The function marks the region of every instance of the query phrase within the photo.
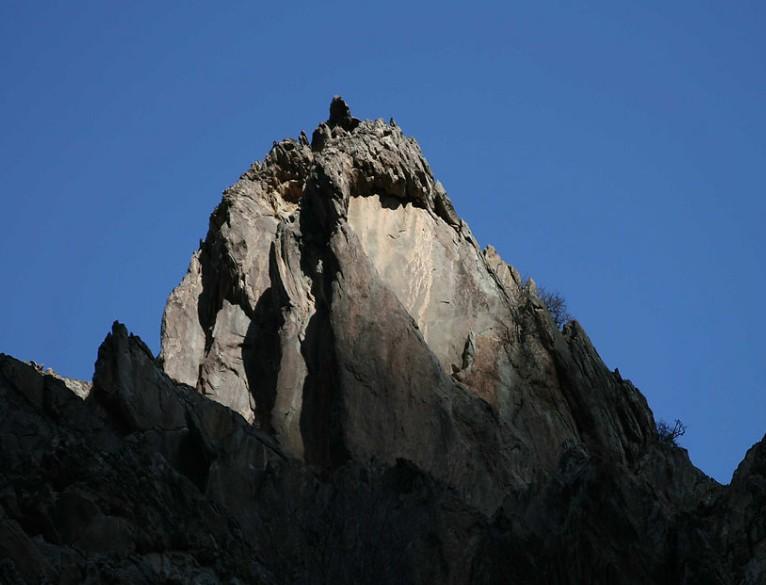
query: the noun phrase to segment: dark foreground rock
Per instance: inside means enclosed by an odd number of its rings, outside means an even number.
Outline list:
[[[335,98],[328,121],[307,138],[279,142],[228,191],[211,218],[210,232],[166,307],[160,359],[117,323],[100,348],[92,386],[68,380],[2,355],[0,363],[0,583],[280,583],[757,584],[766,582],[766,440],[751,448],[729,486],[720,486],[691,465],[685,451],[659,436],[644,396],[628,381],[606,368],[578,322],[558,329],[530,282],[526,282],[490,248],[481,251],[415,144],[392,122],[356,120],[343,100]]]

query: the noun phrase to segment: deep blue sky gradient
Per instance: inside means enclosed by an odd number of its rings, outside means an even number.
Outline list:
[[[418,138],[435,172],[482,244],[493,243],[506,260],[544,285],[563,293],[608,365],[634,381],[647,396],[657,418],[685,420],[689,431],[682,440],[696,465],[725,483],[749,446],[766,432],[764,219],[766,215],[766,5],[762,2],[555,2],[380,2],[24,2],[5,0],[0,5],[0,192],[2,199],[0,315],[0,351],[44,363],[69,376],[90,378],[98,346],[114,319],[122,320],[157,352],[161,314],[167,294],[181,278],[223,190],[277,139],[310,130],[326,117],[330,96],[344,94],[357,117],[394,117],[407,133]]]

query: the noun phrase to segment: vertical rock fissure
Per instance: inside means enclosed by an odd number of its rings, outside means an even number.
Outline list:
[[[279,331],[284,322],[278,295],[274,294],[272,286],[261,294],[250,317],[251,320],[242,344],[242,361],[250,394],[254,402],[254,424],[266,432],[273,432],[271,421],[271,414],[275,402],[282,349],[279,338]]]
[[[329,207],[334,203],[319,200],[319,198],[333,198],[333,192],[319,191],[304,199],[300,219],[302,234],[316,234],[319,238],[308,236],[301,243],[301,270],[311,278],[311,292],[315,300],[315,310],[307,324],[301,350],[307,369],[307,373],[302,390],[302,406],[300,418],[300,426],[306,462],[332,469],[344,463],[350,457],[345,445],[342,424],[342,395],[339,385],[334,333],[330,318],[334,283],[339,273],[338,261],[329,246],[329,233],[333,230],[338,218],[333,215],[331,225],[319,226],[319,218],[328,217],[323,214],[316,217],[317,206]]]

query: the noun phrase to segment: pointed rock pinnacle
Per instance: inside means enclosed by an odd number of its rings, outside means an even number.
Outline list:
[[[330,115],[328,120],[328,124],[331,128],[337,126],[341,126],[344,130],[351,131],[359,125],[360,121],[352,116],[351,113],[350,108],[344,99],[340,96],[334,96],[330,105]]]

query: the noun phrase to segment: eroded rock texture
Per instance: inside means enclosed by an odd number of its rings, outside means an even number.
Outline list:
[[[50,375],[5,356],[0,362],[0,553],[0,578],[10,583],[159,582],[346,583],[751,584],[766,583],[766,440],[751,449],[729,486],[721,486],[694,468],[683,450],[660,438],[644,396],[628,381],[606,368],[578,322],[558,329],[535,292],[492,248],[480,249],[412,139],[392,122],[356,120],[341,98],[335,98],[328,119],[308,138],[280,142],[226,191],[184,279],[170,296],[163,319],[161,356],[156,362],[143,344],[117,324],[100,349],[92,388]]]

